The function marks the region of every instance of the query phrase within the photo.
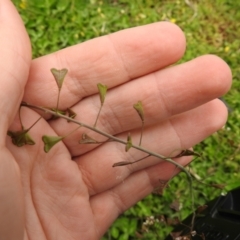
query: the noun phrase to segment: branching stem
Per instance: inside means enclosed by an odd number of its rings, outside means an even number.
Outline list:
[[[46,108],[29,104],[25,102],[22,102],[21,106],[25,106],[31,108],[43,111],[43,112],[52,114],[52,115],[60,117],[74,123],[91,130],[112,140],[125,145],[127,144],[127,142],[123,140],[96,128],[95,127],[98,117],[96,120],[94,127],[78,121],[67,116],[57,113],[56,112]],[[192,208],[193,216],[191,226],[192,228],[194,224],[195,215],[194,202],[194,198],[192,186],[192,177],[188,170],[186,169],[180,164],[176,162],[172,159],[168,157],[166,157],[160,154],[156,153],[142,147],[143,146],[134,145],[133,143],[132,147],[142,152],[144,152],[148,154],[148,156],[153,156],[166,161],[174,165],[178,168],[182,170],[187,176],[189,181],[191,199],[192,203]],[[102,109],[100,109],[99,114],[101,110]]]
[[[22,105],[23,106],[40,110],[62,118],[74,123],[91,130],[100,134],[106,137],[122,144],[126,145],[127,143],[126,141],[116,137],[103,131],[91,126],[74,119],[71,118],[67,116],[57,113],[56,112],[49,109],[43,107],[37,106],[23,102]],[[140,146],[136,145],[133,144],[132,147],[138,150],[146,153],[152,156],[154,156],[160,159],[165,160],[171,163],[186,173],[189,178],[192,179],[191,174],[181,165],[170,158],[157,153],[151,151]]]

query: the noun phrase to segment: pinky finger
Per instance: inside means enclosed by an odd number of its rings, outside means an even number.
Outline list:
[[[166,182],[179,172],[180,170],[175,168],[177,167],[172,164],[167,162],[162,162],[157,165],[150,167],[134,173],[120,184],[113,188],[109,190],[99,194],[93,196],[90,201],[93,211],[95,215],[95,226],[103,226],[99,230],[100,237],[105,233],[115,219],[122,213],[128,209],[136,203],[151,193],[159,184],[159,180]],[[176,160],[180,165],[186,165],[191,161],[191,157],[183,157]]]

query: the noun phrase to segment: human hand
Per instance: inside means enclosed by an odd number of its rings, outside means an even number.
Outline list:
[[[227,111],[223,103],[216,98],[224,94],[230,87],[231,73],[227,65],[217,57],[209,55],[200,57],[183,64],[165,68],[181,58],[185,49],[185,39],[180,29],[172,24],[164,22],[126,30],[86,42],[37,59],[32,61],[29,78],[26,86],[30,57],[30,46],[24,29],[9,1],[5,0],[1,2],[0,16],[3,26],[0,30],[1,50],[4,54],[1,59],[2,85],[5,89],[0,92],[1,111],[7,117],[1,117],[1,173],[0,178],[1,199],[0,212],[3,217],[0,232],[5,234],[5,239],[20,239],[22,235],[26,239],[99,239],[117,217],[121,213],[150,193],[160,180],[168,180],[172,175],[174,166],[158,159],[151,158],[130,166],[112,168],[113,163],[121,161],[132,161],[143,157],[143,153],[132,151],[125,153],[122,146],[114,142],[109,142],[97,147],[93,145],[79,145],[78,142],[83,132],[87,133],[94,138],[101,140],[101,136],[81,128],[62,142],[53,147],[48,154],[43,151],[42,135],[65,135],[77,126],[62,119],[55,120],[43,119],[31,129],[30,134],[37,143],[33,146],[26,146],[19,148],[13,145],[8,136],[5,144],[6,132],[17,113],[18,107],[21,101],[24,87],[25,91],[23,100],[35,105],[55,107],[57,96],[57,87],[49,68],[67,68],[69,72],[64,83],[60,99],[60,108],[65,109],[70,106],[78,113],[77,119],[90,124],[94,124],[99,108],[99,98],[96,85],[99,81],[110,88],[98,124],[99,128],[113,135],[126,138],[127,132],[131,132],[134,142],[139,140],[141,122],[131,106],[139,100],[144,104],[146,124],[142,145],[167,157],[173,150],[189,148],[202,140],[223,126],[227,117]],[[30,109],[22,108],[21,113],[23,125],[27,128],[38,119],[39,114]],[[10,126],[11,130],[19,130],[20,125],[17,117]],[[190,157],[182,157],[176,161],[184,165],[190,161]],[[9,20],[14,27],[9,29]]]

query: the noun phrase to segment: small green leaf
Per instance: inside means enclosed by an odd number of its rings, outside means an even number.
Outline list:
[[[134,109],[136,110],[142,121],[143,123],[144,121],[144,112],[143,108],[142,103],[143,102],[139,101],[137,103],[133,105]]]
[[[58,70],[54,68],[52,68],[51,71],[54,77],[59,89],[61,89],[64,79],[68,71],[68,70],[64,68],[65,69]]]
[[[125,147],[125,151],[127,152],[132,146],[132,139],[130,133],[128,134],[127,143]]]
[[[67,111],[70,118],[74,119],[77,115],[71,108],[67,108]],[[68,121],[69,123],[69,120]]]
[[[8,131],[7,134],[11,137],[12,141],[13,144],[19,147],[23,146],[24,145],[34,145],[35,143],[34,141],[28,133],[29,130],[27,129],[28,130],[23,130],[14,132],[12,131]]]
[[[63,139],[65,137],[59,136],[50,136],[44,135],[42,138],[42,139],[44,143],[44,150],[46,153],[49,152],[52,147]]]
[[[82,134],[82,139],[78,142],[81,144],[94,144],[98,143],[96,140],[90,137],[86,134],[84,134],[86,133]]]
[[[97,86],[99,91],[101,103],[102,106],[103,104],[104,103],[107,91],[107,86],[100,83],[98,83]]]

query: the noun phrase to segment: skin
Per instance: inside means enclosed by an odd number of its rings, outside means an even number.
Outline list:
[[[117,143],[106,143],[99,146],[77,144],[83,132],[103,141],[103,137],[82,128],[55,146],[47,155],[43,150],[42,135],[63,135],[75,128],[74,124],[61,119],[53,121],[44,116],[29,133],[37,144],[20,148],[13,145],[6,133],[8,129],[19,130],[18,107],[22,100],[36,105],[56,107],[57,87],[49,68],[68,68],[69,72],[64,83],[60,99],[60,109],[71,106],[78,114],[77,119],[90,124],[94,123],[100,104],[96,86],[98,82],[108,85],[109,91],[97,127],[113,135],[126,139],[127,133],[131,131],[135,144],[139,141],[141,122],[132,105],[141,99],[145,109],[146,126],[142,146],[167,156],[174,150],[192,147],[223,126],[227,118],[227,110],[223,103],[217,99],[229,90],[231,83],[231,71],[224,61],[213,55],[202,56],[180,65],[170,66],[181,58],[185,50],[185,40],[183,32],[175,25],[165,22],[156,23],[122,31],[82,43],[31,61],[30,42],[22,22],[10,0],[0,0],[0,70],[1,74],[0,105],[1,116],[0,121],[0,239],[32,239],[36,240],[53,239],[99,239],[121,213],[152,192],[153,188],[158,185],[159,179],[166,180],[172,176],[174,169],[172,165],[158,159],[153,158],[128,166],[112,168],[112,164],[119,161],[132,161],[145,156],[142,152],[132,150],[128,153],[124,153],[124,146]],[[25,128],[30,126],[39,118],[39,113],[27,108],[22,108],[21,115]],[[190,157],[182,157],[176,161],[184,165],[190,161]]]

